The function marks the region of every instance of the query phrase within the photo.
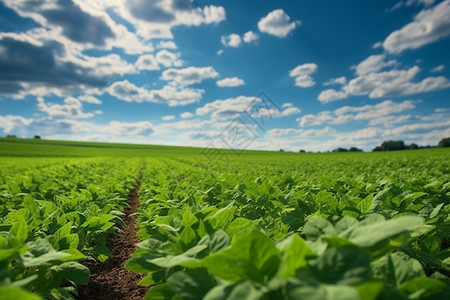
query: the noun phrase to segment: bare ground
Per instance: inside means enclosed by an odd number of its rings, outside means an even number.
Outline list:
[[[126,211],[126,215],[124,219],[125,226],[122,230],[121,234],[117,236],[111,236],[107,241],[107,246],[112,252],[114,256],[106,261],[102,263],[91,261],[85,261],[84,263],[90,270],[91,274],[88,286],[78,286],[79,296],[78,300],[124,300],[140,300],[144,299],[148,288],[137,286],[137,283],[142,279],[143,275],[134,273],[129,271],[124,268],[125,263],[136,249],[136,243],[140,242],[136,235],[136,225],[137,216],[129,216],[137,211],[139,203],[139,185],[129,194],[128,201],[130,207]]]

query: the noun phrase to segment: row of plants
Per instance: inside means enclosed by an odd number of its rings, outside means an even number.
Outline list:
[[[140,160],[126,160],[97,158],[91,159],[59,160],[56,165],[45,159],[28,166],[26,159],[20,164],[15,161],[13,166],[3,165],[0,170],[0,299],[20,299],[24,300],[45,299],[76,299],[77,295],[76,284],[88,284],[90,270],[79,262],[86,259],[105,260],[113,255],[106,247],[107,236],[116,233],[118,228],[123,225],[121,217],[126,206],[126,198],[133,186],[140,167]]]
[[[449,279],[450,263],[450,219],[449,215],[450,185],[448,166],[438,156],[425,161],[407,157],[386,160],[382,156],[366,160],[362,157],[350,163],[338,160],[267,161],[257,163],[255,157],[245,157],[228,162],[226,167],[194,166],[195,159],[148,159],[142,177],[138,236],[142,241],[125,268],[146,275],[139,284],[151,287],[145,299],[298,299],[304,297],[310,299],[442,299],[450,297]]]

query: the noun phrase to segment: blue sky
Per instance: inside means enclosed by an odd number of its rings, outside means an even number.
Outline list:
[[[450,137],[450,0],[342,1],[291,1],[89,0],[48,0],[44,1],[0,0],[0,135],[39,136],[46,139],[80,140],[255,149],[326,151],[339,147],[357,147],[370,150],[385,140],[400,140],[421,145],[436,145],[441,138]]]

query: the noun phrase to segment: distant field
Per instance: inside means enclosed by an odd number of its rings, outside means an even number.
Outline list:
[[[0,138],[0,299],[116,299],[118,295],[127,295],[127,299],[209,299],[393,299],[448,299],[450,295],[450,149],[439,148],[390,152],[304,153],[223,150],[181,147]]]

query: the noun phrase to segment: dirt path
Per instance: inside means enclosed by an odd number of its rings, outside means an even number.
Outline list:
[[[79,300],[120,300],[124,299],[131,300],[140,300],[144,299],[148,288],[138,287],[137,283],[142,279],[142,275],[133,273],[125,269],[124,265],[136,248],[135,244],[139,242],[136,236],[136,231],[135,224],[138,217],[129,215],[137,211],[139,198],[138,192],[140,187],[138,186],[130,193],[128,201],[131,207],[126,210],[126,215],[124,218],[125,226],[119,236],[108,237],[107,246],[112,252],[114,256],[103,263],[98,263],[90,261],[84,263],[90,270],[91,274],[88,286],[79,286]]]

